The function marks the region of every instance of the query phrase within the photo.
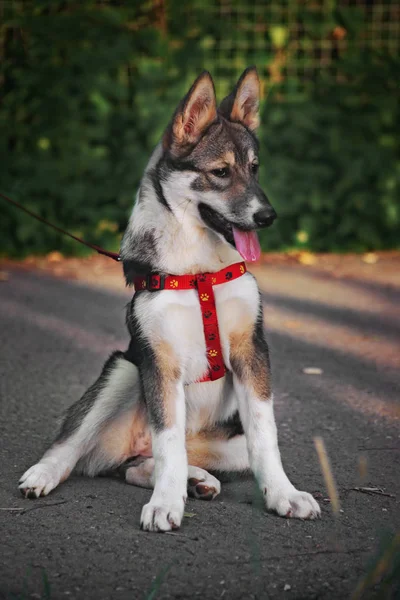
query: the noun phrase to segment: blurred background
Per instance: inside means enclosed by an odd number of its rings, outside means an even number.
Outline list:
[[[276,1],[254,0],[147,0],[123,1],[79,0],[6,0],[0,3],[0,190],[47,219],[92,242],[117,250],[144,166],[180,98],[203,68],[212,71],[219,99],[228,93],[245,66],[257,64],[263,85],[262,124],[260,131],[262,183],[280,216],[275,226],[261,236],[264,250],[365,251],[399,247],[400,116],[400,5],[397,0],[284,0]],[[11,256],[47,253],[55,248],[66,254],[81,254],[83,248],[2,202],[0,225],[0,254]]]

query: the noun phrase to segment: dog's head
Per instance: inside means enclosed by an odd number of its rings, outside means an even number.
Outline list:
[[[164,160],[170,173],[176,171],[171,179],[175,182],[177,195],[190,201],[198,219],[206,226],[236,248],[245,260],[257,260],[261,252],[255,229],[271,226],[277,215],[258,183],[258,143],[254,133],[259,124],[259,100],[260,86],[256,68],[250,67],[241,76],[233,92],[217,106],[213,82],[209,72],[204,72],[198,77],[178,107],[163,137]],[[175,189],[169,184],[169,191],[173,193]]]

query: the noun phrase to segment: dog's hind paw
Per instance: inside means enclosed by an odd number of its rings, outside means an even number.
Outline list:
[[[22,494],[27,498],[33,499],[38,498],[41,496],[45,496],[53,489],[57,486],[60,480],[54,468],[50,465],[42,463],[37,463],[25,472],[19,482],[19,488]]]
[[[276,511],[281,516],[289,518],[314,519],[321,517],[321,510],[318,504],[311,494],[294,489],[284,492],[275,494],[270,498],[267,497],[267,505],[268,509]]]
[[[197,499],[206,500],[212,500],[221,492],[221,484],[215,477],[203,469],[189,466],[188,493],[189,496]]]

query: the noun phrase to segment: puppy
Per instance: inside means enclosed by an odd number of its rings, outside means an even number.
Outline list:
[[[255,67],[244,71],[232,93],[217,107],[213,81],[207,71],[200,75],[182,100],[146,168],[120,251],[126,280],[137,289],[127,311],[127,325],[131,338],[128,350],[115,352],[106,362],[99,378],[67,412],[56,440],[40,461],[23,474],[19,488],[27,498],[45,496],[74,471],[92,476],[113,469],[122,469],[127,483],[154,489],[150,501],[142,508],[141,527],[149,531],[167,531],[181,526],[187,494],[202,499],[213,499],[220,491],[220,482],[207,471],[253,471],[264,496],[266,507],[284,517],[317,518],[321,510],[311,494],[295,489],[285,473],[280,458],[273,409],[269,354],[263,328],[263,312],[257,283],[241,261],[256,261],[261,254],[256,229],[271,225],[277,215],[258,183],[258,143],[254,133],[259,124],[259,80]]]

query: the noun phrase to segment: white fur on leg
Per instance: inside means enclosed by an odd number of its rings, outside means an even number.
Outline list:
[[[273,400],[260,400],[252,395],[250,391],[235,378],[235,383],[240,401],[240,413],[247,440],[250,464],[265,498],[267,509],[276,511],[280,516],[308,519],[320,517],[320,507],[311,494],[297,490],[289,480],[283,468],[278,446],[277,431],[273,410]]]
[[[220,493],[221,487],[220,482],[212,475],[205,470],[194,466],[188,465],[188,481],[187,488],[189,496],[199,499],[210,500],[215,498]],[[129,484],[147,488],[154,488],[154,465],[155,463],[153,458],[144,458],[140,464],[130,466],[125,473],[125,481]]]
[[[186,498],[187,474],[188,470],[184,439],[179,427],[175,426],[160,433],[152,433],[153,453],[155,460],[155,486],[153,494],[149,503],[143,507],[141,517],[141,528],[148,531],[167,531],[179,528],[183,515]]]
[[[132,396],[139,394],[140,387],[137,367],[123,359],[118,359],[97,395],[91,408],[80,422],[76,423],[76,429],[64,440],[56,443],[47,451],[39,462],[26,471],[20,480],[19,485],[22,494],[28,498],[38,498],[46,495],[70,474],[81,457],[87,455],[96,443],[96,437],[101,427],[113,413],[117,401],[123,407],[132,401]],[[105,458],[98,452],[85,466],[85,473],[92,476],[111,465],[105,463]]]
[[[62,480],[66,479],[74,467],[79,455],[79,448],[71,442],[72,438],[68,442],[64,442],[55,445],[46,452],[38,464],[34,465],[24,473],[19,482],[19,488],[22,494],[27,498],[38,498],[41,496],[45,496],[59,484]]]
[[[132,466],[127,469],[125,473],[125,480],[128,484],[135,485],[140,487],[149,488],[154,488],[154,458],[145,458],[140,464]]]
[[[178,528],[182,520],[187,494],[187,483],[188,469],[185,442],[185,401],[183,385],[179,383],[176,388],[175,425],[160,432],[152,430],[152,449],[155,462],[155,469],[154,473],[155,483],[154,491],[149,503],[143,507],[141,517],[141,528],[148,531],[167,531]]]

